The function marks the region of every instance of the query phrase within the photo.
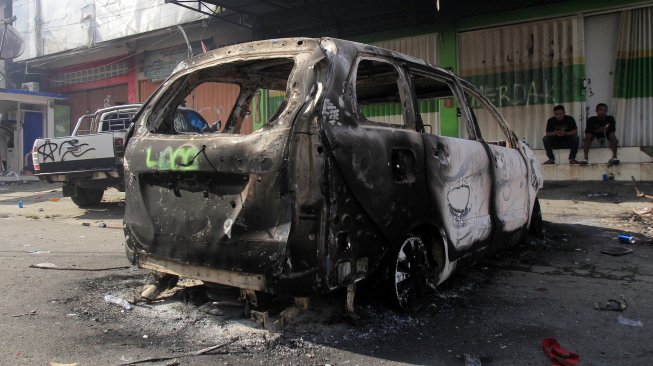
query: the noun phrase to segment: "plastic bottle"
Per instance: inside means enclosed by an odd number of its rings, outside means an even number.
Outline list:
[[[107,302],[113,303],[119,305],[125,310],[131,310],[132,308],[131,304],[125,300],[119,297],[112,295],[108,294],[104,296],[104,300]]]

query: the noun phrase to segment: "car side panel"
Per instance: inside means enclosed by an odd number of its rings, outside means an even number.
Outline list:
[[[487,245],[492,234],[491,196],[492,188],[491,174],[488,155],[483,144],[479,141],[423,134],[426,165],[426,177],[429,197],[434,204],[438,215],[439,225],[445,230],[448,240],[448,256],[450,261],[455,261]]]

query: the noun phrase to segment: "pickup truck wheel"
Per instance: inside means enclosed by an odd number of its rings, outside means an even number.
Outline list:
[[[101,201],[104,193],[103,189],[86,188],[76,187],[73,194],[71,196],[72,201],[80,208],[98,205]]]
[[[418,236],[410,234],[404,241],[397,251],[394,257],[394,262],[391,268],[391,275],[394,274],[391,278],[391,288],[397,304],[400,309],[407,311],[412,311],[416,310],[427,293],[429,288],[429,277],[432,271],[427,249],[422,239]]]

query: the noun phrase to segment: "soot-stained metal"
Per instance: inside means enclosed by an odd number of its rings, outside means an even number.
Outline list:
[[[467,94],[486,100],[477,90],[450,72],[412,57],[367,45],[330,38],[317,39],[297,38],[253,42],[226,47],[184,61],[143,107],[129,136],[125,154],[126,208],[124,221],[128,259],[144,268],[252,290],[300,297],[352,286],[365,277],[386,275],[393,284],[401,307],[410,301],[408,281],[437,284],[448,278],[456,267],[518,240],[527,232],[542,179],[533,153],[520,142],[501,118],[499,128],[507,132],[505,139],[496,143],[484,141],[477,123],[483,113],[468,106]],[[184,98],[205,82],[238,85],[240,92],[234,104],[218,106],[232,110],[221,131],[183,133],[175,130],[174,115]],[[424,103],[438,104],[443,99],[456,99],[463,138],[440,136],[433,126],[423,127]],[[276,110],[271,109],[262,128],[248,135],[239,134],[246,119],[259,109],[263,96],[277,96]]]

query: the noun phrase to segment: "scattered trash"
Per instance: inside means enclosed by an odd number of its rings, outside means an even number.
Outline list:
[[[60,200],[60,198],[50,198],[49,201],[52,202],[59,202]]]
[[[633,250],[629,248],[621,247],[617,246],[613,246],[607,248],[600,251],[601,253],[613,256],[622,256],[630,253],[634,251]]]
[[[103,228],[107,227],[106,223],[102,222],[100,222],[96,224],[97,227],[101,227]]]
[[[633,236],[625,234],[619,234],[618,237],[619,242],[626,244],[635,244],[636,240]]]
[[[553,338],[545,338],[542,343],[543,350],[546,356],[553,362],[552,366],[572,366],[577,364],[580,358],[581,357],[577,354],[569,351],[561,347],[557,341]]]
[[[36,310],[33,310],[27,313],[20,314],[14,315],[10,315],[13,317],[17,317],[28,316],[37,315],[37,314]]]
[[[78,314],[74,313],[68,313],[70,314],[66,314],[66,317],[70,318],[74,318],[78,317]]]
[[[144,339],[148,339],[149,336],[147,334],[143,335],[142,339],[143,338]]]
[[[107,302],[113,303],[117,305],[119,305],[125,310],[131,310],[132,306],[125,300],[119,297],[112,295],[108,294],[104,296],[104,300]]]
[[[185,353],[184,354],[172,356],[154,357],[140,360],[132,361],[118,365],[119,366],[128,366],[143,363],[157,362],[161,361],[172,360],[178,358],[186,357],[191,356],[198,356],[206,354],[217,349],[225,347],[240,339],[236,337],[224,343],[202,349],[197,351]]]
[[[78,366],[78,363],[64,363],[50,362],[49,361],[48,366]]]
[[[627,302],[624,300],[620,300],[610,299],[604,304],[599,304],[597,301],[594,305],[595,310],[603,310],[624,311],[627,307]]]
[[[636,196],[638,197],[642,197],[647,198],[653,200],[653,196],[648,195],[644,193],[641,191],[640,190],[634,177],[635,176],[631,176],[632,182],[633,180],[634,187],[636,191]]]
[[[112,267],[98,268],[91,268],[69,267],[60,267],[55,264],[51,263],[41,263],[29,265],[29,268],[46,269],[59,270],[82,271],[101,271],[116,270],[129,269],[129,266]]]
[[[482,366],[481,362],[479,357],[475,355],[465,354],[464,355],[464,365],[467,366]]]
[[[35,250],[30,250],[26,252],[29,254],[35,255],[44,254],[48,254],[52,252],[45,250],[33,249]]]
[[[84,222],[83,221],[82,226],[90,226],[90,223],[86,222]]]
[[[20,200],[18,202],[18,208],[23,208],[23,202],[24,201]]]
[[[632,320],[627,318],[620,314],[618,317],[618,323],[622,325],[638,327],[642,327],[644,326],[642,321],[638,320]]]

